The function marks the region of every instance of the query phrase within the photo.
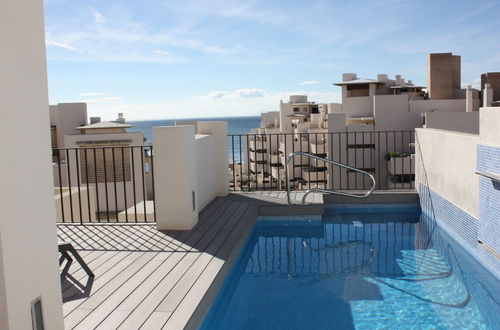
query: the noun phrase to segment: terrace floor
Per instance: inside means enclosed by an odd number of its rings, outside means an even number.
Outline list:
[[[285,204],[286,193],[281,192],[261,192],[257,193],[232,193],[228,196],[216,198],[200,214],[198,223],[191,231],[158,231],[154,224],[102,224],[80,225],[58,224],[58,236],[60,240],[72,243],[95,274],[95,278],[91,280],[76,262],[61,264],[61,278],[65,327],[69,329],[179,329],[196,327],[230,267],[256,219],[258,205],[268,205]],[[319,203],[322,196],[312,194],[308,201]],[[302,193],[293,193],[294,200],[300,200]]]

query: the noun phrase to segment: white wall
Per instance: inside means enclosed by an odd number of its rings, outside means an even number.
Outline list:
[[[429,112],[425,113],[425,128],[431,128],[461,132],[475,134],[479,134],[479,114],[478,110],[473,112]]]
[[[52,183],[50,129],[45,52],[43,9],[43,2],[30,0],[5,0],[0,3],[0,39],[2,43],[0,66],[0,106],[2,118],[0,122],[0,138],[2,152],[10,157],[3,157],[0,163],[0,200],[2,200],[2,216],[0,220],[1,250],[3,267],[0,286],[5,288],[5,296],[0,295],[0,313],[7,314],[7,320],[0,321],[1,329],[18,330],[32,329],[31,302],[41,295],[45,329],[63,329],[62,304],[58,259],[54,201]]]
[[[343,98],[342,111],[349,117],[362,117],[373,116],[373,97],[368,96],[364,97],[349,97]]]
[[[500,107],[485,107],[480,109],[480,130],[481,144],[498,147],[500,147]]]
[[[377,131],[409,130],[412,130],[416,127],[421,126],[421,118],[420,113],[412,113],[409,111],[408,100],[408,94],[403,94],[401,95],[378,95],[374,97],[374,108],[375,126]]]
[[[210,135],[197,134],[195,137],[196,155],[197,187],[196,196],[198,208],[200,210],[204,208],[212,199],[216,197],[216,186],[215,167],[214,142],[214,138]]]
[[[436,192],[463,210],[478,219],[478,202],[479,180],[478,175],[475,174],[476,166],[476,146],[479,141],[479,136],[477,135],[425,128],[427,129],[416,129],[416,187],[419,188],[419,183],[423,183]]]
[[[87,107],[86,103],[61,103],[56,106],[51,106],[51,113],[55,118],[55,123],[57,131],[58,146],[59,148],[68,147],[64,145],[64,139],[65,135],[75,134],[79,134],[79,131],[74,128],[87,124]]]
[[[435,99],[433,100],[414,100],[410,101],[410,111],[420,113],[432,111],[457,112],[465,112],[466,106],[466,99]]]
[[[229,172],[227,150],[227,122],[199,122],[195,125],[160,127],[153,127],[154,164],[155,200],[158,230],[188,230],[193,228],[198,220],[198,212],[217,196],[225,196],[229,191]],[[193,192],[195,201],[193,208]]]

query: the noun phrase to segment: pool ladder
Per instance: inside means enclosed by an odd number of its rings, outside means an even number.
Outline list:
[[[355,194],[338,191],[331,190],[319,188],[312,188],[307,190],[303,196],[302,200],[302,204],[305,204],[305,201],[308,194],[315,192],[319,192],[323,193],[340,195],[345,196],[356,198],[365,198],[371,195],[375,188],[376,184],[375,178],[370,173],[335,161],[320,157],[315,155],[300,151],[296,151],[289,154],[286,161],[285,170],[285,174],[287,194],[287,200],[288,204],[291,204],[290,191],[289,173],[288,166],[290,161],[297,155],[306,156],[306,157],[314,159],[328,163],[360,173],[369,177],[372,183],[370,189],[366,193],[362,194]]]

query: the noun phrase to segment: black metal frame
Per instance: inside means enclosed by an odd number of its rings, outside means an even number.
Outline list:
[[[345,164],[371,173],[375,176],[378,190],[395,189],[414,189],[414,160],[411,156],[415,139],[415,131],[362,131],[356,132],[294,133],[256,134],[228,134],[228,151],[229,167],[232,171],[230,177],[230,187],[232,191],[259,190],[285,190],[286,184],[283,177],[285,172],[284,164],[287,155],[297,151],[309,153]],[[321,161],[305,159],[301,156],[293,160],[290,172],[291,182],[295,190],[307,190],[313,188],[324,188],[340,190],[365,190],[370,188],[370,182],[360,174],[343,168],[336,168]],[[385,157],[390,150],[399,153],[400,157],[396,157],[389,163]],[[273,156],[278,157],[279,163],[273,162]]]
[[[155,222],[156,216],[156,208],[154,195],[153,146],[100,146],[98,147],[54,148],[53,155],[55,178],[55,188],[59,190],[61,215],[57,222],[68,223],[111,223],[115,222],[126,223]],[[148,197],[146,178],[146,157],[149,158],[149,170],[151,178],[151,193],[150,200],[153,204],[153,219],[148,220],[146,204]],[[137,203],[143,202],[144,219],[139,219]],[[125,211],[125,220],[119,220],[118,214]],[[95,203],[95,214],[91,211]],[[133,213],[127,210],[133,206]],[[90,194],[93,189],[95,196]],[[69,197],[64,195],[67,190]],[[69,211],[64,209],[69,207]]]

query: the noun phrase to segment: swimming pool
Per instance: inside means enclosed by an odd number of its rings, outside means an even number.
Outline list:
[[[366,206],[344,205],[337,207],[328,207],[323,216],[260,217],[201,326],[202,329],[399,329],[405,328],[422,329],[500,329],[500,287],[497,279],[478,263],[429,219],[421,215],[418,205],[402,205]]]

